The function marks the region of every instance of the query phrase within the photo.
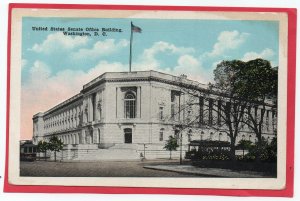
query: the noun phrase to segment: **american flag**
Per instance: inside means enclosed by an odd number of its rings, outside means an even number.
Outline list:
[[[131,23],[131,28],[132,32],[134,32],[141,33],[142,31],[142,29],[140,27],[136,26]]]

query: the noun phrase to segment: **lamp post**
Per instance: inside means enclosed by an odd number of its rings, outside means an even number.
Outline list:
[[[146,159],[146,154],[145,156],[147,146],[146,146],[145,142],[143,145],[144,149],[143,148],[144,155],[144,159]]]

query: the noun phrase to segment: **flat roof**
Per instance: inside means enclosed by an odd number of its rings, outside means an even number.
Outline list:
[[[209,86],[189,79],[188,80],[186,75],[176,76],[169,74],[151,70],[148,71],[142,71],[122,72],[106,72],[84,85],[83,84],[83,89],[85,89],[103,80],[125,79],[135,79],[152,77],[159,78],[164,80],[187,83],[190,84],[201,87],[206,88]]]
[[[172,82],[183,83],[200,87],[201,88],[205,89],[209,86],[195,81],[187,79],[186,75],[177,76],[152,70],[148,70],[150,71],[143,71],[121,72],[106,72],[97,77],[89,82],[87,84],[83,85],[83,90],[84,90],[92,86],[107,80],[128,80],[132,79],[136,80],[146,78],[158,78],[158,79]],[[34,118],[47,115],[55,111],[76,100],[82,96],[83,95],[81,92],[64,101],[53,107],[45,112],[44,113],[40,112],[34,115],[33,118]]]

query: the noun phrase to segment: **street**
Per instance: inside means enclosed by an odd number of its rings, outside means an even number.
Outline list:
[[[84,162],[64,162],[42,161],[27,162],[21,161],[20,164],[20,176],[53,177],[197,177],[197,175],[182,173],[149,169],[142,168],[146,165],[162,165],[177,164],[180,162],[177,160],[149,160],[144,161],[106,161]]]

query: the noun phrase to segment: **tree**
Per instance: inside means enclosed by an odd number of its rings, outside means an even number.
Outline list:
[[[214,79],[215,83],[211,85],[212,90],[219,92],[219,100],[224,104],[221,104],[219,114],[222,120],[224,121],[223,128],[225,127],[225,131],[230,138],[230,147],[231,147],[230,151],[231,159],[235,161],[235,149],[236,139],[240,132],[243,128],[243,120],[247,104],[245,100],[241,98],[239,93],[237,89],[238,76],[237,72],[244,68],[245,62],[237,60],[233,60],[231,61],[223,61],[219,63],[214,71]]]
[[[62,151],[63,146],[63,142],[55,136],[54,136],[50,138],[49,143],[49,149],[52,151],[54,151],[54,156],[56,162],[56,152],[60,152],[61,149]]]
[[[38,148],[38,152],[43,152],[44,154],[44,158],[46,161],[47,155],[46,154],[49,147],[49,144],[45,141],[39,141],[38,143],[37,150]]]
[[[263,130],[265,123],[264,118],[266,111],[266,106],[272,106],[272,115],[274,119],[276,117],[277,105],[278,78],[278,72],[277,68],[272,68],[272,67],[269,61],[261,59],[257,59],[246,62],[244,66],[236,71],[237,79],[235,86],[238,96],[242,99],[246,101],[247,105],[247,118],[244,122],[255,134],[257,138],[257,142],[258,154],[256,158],[259,160],[263,146],[262,137]],[[273,124],[274,134],[276,133],[276,129],[274,125],[276,123],[274,120]]]
[[[229,61],[224,61],[217,65],[217,67],[214,72],[215,76],[215,83],[214,87],[221,90],[228,98],[233,107],[233,112],[230,116],[226,117],[228,112],[225,111],[225,117],[229,131],[229,135],[234,142],[239,131],[239,127],[245,124],[254,132],[258,140],[257,145],[259,155],[262,148],[262,134],[264,123],[263,121],[267,105],[273,107],[273,116],[277,116],[275,114],[277,106],[277,93],[278,73],[277,68],[272,68],[272,67],[269,61],[261,59],[256,59],[246,62],[237,60]],[[257,112],[258,108],[260,109],[260,113]],[[229,120],[232,116],[233,121]],[[231,132],[232,128],[234,132]]]
[[[169,136],[169,138],[166,142],[166,145],[165,143],[164,149],[168,150],[170,153],[170,158],[169,158],[171,161],[172,157],[172,151],[176,151],[176,150],[179,146],[177,142],[177,139],[172,136]]]

